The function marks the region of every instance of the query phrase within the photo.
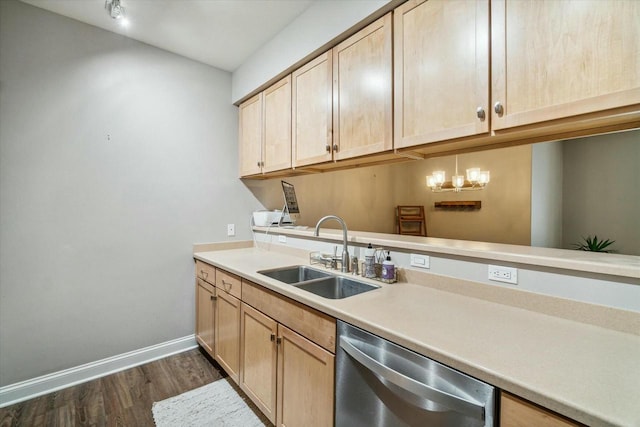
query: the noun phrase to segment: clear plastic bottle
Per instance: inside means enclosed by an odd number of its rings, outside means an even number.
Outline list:
[[[364,251],[365,254],[364,269],[363,275],[368,278],[375,278],[375,261],[374,257],[375,253],[375,249],[372,246],[370,242],[367,247]]]

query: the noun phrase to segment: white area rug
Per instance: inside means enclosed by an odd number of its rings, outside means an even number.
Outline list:
[[[247,404],[242,396],[231,386],[228,379],[224,378],[204,386],[162,401],[153,403],[152,411],[156,427],[208,427],[212,426],[231,427],[262,427],[269,424],[263,423]]]

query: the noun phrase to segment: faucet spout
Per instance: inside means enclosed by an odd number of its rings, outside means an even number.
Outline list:
[[[348,238],[347,225],[343,219],[335,215],[327,215],[319,220],[315,228],[314,236],[319,236],[320,225],[327,220],[335,220],[339,222],[342,227],[343,233],[343,246],[342,259],[341,272],[349,272],[349,268],[350,264],[349,262],[348,243]]]

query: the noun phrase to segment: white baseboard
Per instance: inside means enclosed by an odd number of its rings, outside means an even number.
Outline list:
[[[39,396],[101,377],[162,358],[189,350],[198,347],[194,335],[184,337],[136,350],[82,365],[2,387],[0,387],[0,408],[4,407]]]

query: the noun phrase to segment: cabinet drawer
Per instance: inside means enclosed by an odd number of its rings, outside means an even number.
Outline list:
[[[526,426],[547,427],[579,427],[581,424],[545,409],[508,393],[502,391],[501,395],[500,412],[500,427],[522,427]]]
[[[211,284],[215,284],[215,268],[210,265],[196,259],[196,276],[201,279]]]
[[[332,317],[285,297],[279,295],[257,284],[243,280],[243,301],[277,321],[329,351],[335,354],[336,319]]]
[[[241,282],[240,277],[217,268],[216,272],[215,283],[218,288],[239,299],[241,298]]]

